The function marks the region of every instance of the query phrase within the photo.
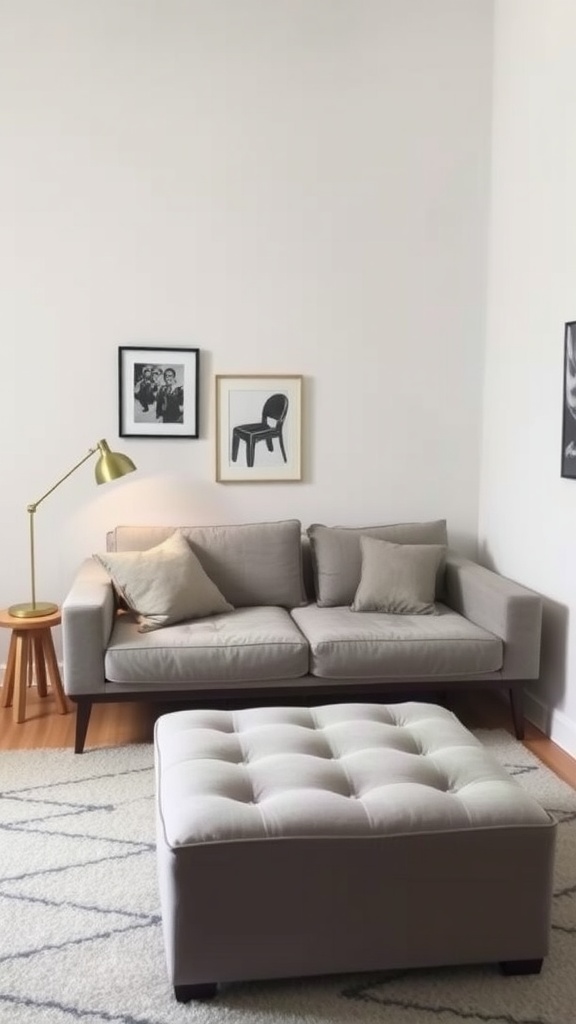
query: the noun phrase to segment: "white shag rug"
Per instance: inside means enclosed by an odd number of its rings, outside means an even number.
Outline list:
[[[557,778],[505,731],[477,731],[479,738],[507,768],[559,821],[551,950],[540,975],[505,978],[494,965],[224,985],[214,1001],[177,1004],[165,969],[155,868],[153,750],[149,745],[93,750],[77,757],[68,750],[17,751],[0,753],[0,1024],[296,1024],[536,1024],[574,1024],[576,1016],[576,792]]]

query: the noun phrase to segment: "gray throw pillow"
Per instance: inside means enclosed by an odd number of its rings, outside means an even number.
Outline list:
[[[147,632],[185,620],[205,617],[209,615],[233,610],[233,606],[227,601],[206,573],[181,532],[177,530],[161,544],[147,550],[116,553],[97,554],[93,556],[109,574],[118,593],[137,617],[140,632]]]
[[[393,614],[436,614],[436,608],[434,603],[437,572],[446,555],[446,545],[398,544],[363,536],[360,540],[362,559],[361,579],[351,607],[353,611],[374,611]]]
[[[404,523],[379,526],[355,527],[330,527],[319,524],[312,524],[307,531],[310,541],[317,602],[320,607],[343,606],[351,604],[360,581],[362,562],[360,537],[367,536],[402,544],[447,544],[446,520],[437,521]],[[437,582],[437,596],[443,592],[443,570],[439,570]]]

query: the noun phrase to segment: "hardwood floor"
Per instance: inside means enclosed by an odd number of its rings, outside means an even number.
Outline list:
[[[461,695],[455,699],[450,707],[468,728],[502,728],[514,735],[509,706],[495,694],[485,691]],[[576,789],[576,760],[559,747],[535,726],[526,720],[524,746],[529,750],[557,775]]]
[[[40,698],[34,685],[28,689],[26,708],[26,720],[20,724],[13,723],[12,708],[0,708],[0,750],[64,747],[74,748],[75,710],[72,704],[70,713],[63,715],[57,714],[54,698],[50,692],[47,698]],[[155,719],[164,709],[157,705],[134,702],[123,704],[100,704],[93,707],[86,748],[151,742]],[[454,695],[451,708],[468,728],[503,728],[512,733],[509,706],[489,692]],[[561,778],[576,788],[576,761],[527,721],[524,745]]]

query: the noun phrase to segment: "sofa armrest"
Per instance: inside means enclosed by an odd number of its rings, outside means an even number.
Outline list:
[[[502,677],[506,679],[535,679],[539,677],[542,615],[542,597],[535,592],[472,561],[449,552],[446,561],[446,604],[466,618],[502,639],[504,649]]]
[[[63,677],[65,692],[70,696],[105,692],[104,654],[110,637],[115,615],[115,600],[113,588],[106,572],[94,559],[88,559],[82,564],[62,605]]]

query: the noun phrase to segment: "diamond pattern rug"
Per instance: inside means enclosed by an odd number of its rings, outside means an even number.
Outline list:
[[[576,1010],[576,792],[558,779],[504,731],[478,731],[479,738],[507,768],[559,821],[551,950],[540,976],[504,978],[494,965],[226,985],[212,1002],[177,1005],[165,970],[155,869],[153,752],[148,744],[96,750],[75,757],[69,750],[16,751],[0,753],[0,1024],[252,1024],[459,1024],[575,1024]]]

